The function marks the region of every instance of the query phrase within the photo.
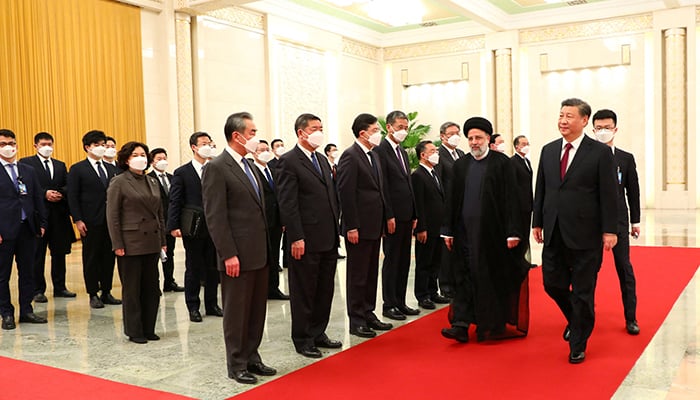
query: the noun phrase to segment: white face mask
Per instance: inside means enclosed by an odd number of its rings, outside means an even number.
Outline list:
[[[165,159],[163,159],[158,161],[154,164],[154,168],[160,171],[164,171],[166,170],[168,166],[168,161]]]
[[[211,149],[211,153],[209,157],[209,158],[213,158],[219,155],[219,151],[217,147],[213,147],[212,145]]]
[[[16,147],[9,145],[3,146],[5,147],[0,148],[0,154],[4,157],[9,159],[15,156],[16,152]]]
[[[206,159],[211,157],[213,153],[213,148],[209,145],[203,145],[197,149],[197,152],[201,157]]]
[[[607,143],[614,139],[614,135],[615,135],[613,131],[606,129],[602,129],[600,130],[594,132],[594,133],[598,141],[603,143]]]
[[[49,158],[52,154],[53,152],[53,148],[50,146],[42,146],[37,149],[38,154],[45,158]]]
[[[496,150],[503,153],[506,149],[505,143],[501,143],[496,146]]]
[[[526,155],[529,153],[530,149],[530,147],[529,146],[525,146],[520,149],[520,152]]]
[[[109,158],[113,158],[117,155],[117,151],[116,148],[106,148],[104,154],[104,156]]]
[[[338,153],[339,153],[338,150],[335,150],[330,152],[329,157],[333,158],[334,160],[337,159]]]
[[[368,139],[369,143],[373,145],[375,147],[380,145],[382,139],[382,135],[381,131],[378,131],[373,134],[370,135]]]
[[[272,153],[269,151],[265,151],[260,153],[257,155],[258,160],[263,163],[267,163],[273,159],[274,157],[273,153]]]
[[[458,134],[452,135],[454,136],[449,137],[447,142],[450,146],[455,147],[457,147],[460,141],[460,137]]]
[[[408,133],[406,130],[401,130],[393,132],[393,137],[399,142],[401,142],[407,137]]]
[[[132,157],[128,162],[129,167],[135,170],[142,171],[146,169],[147,165],[147,157],[139,156],[135,157]]]
[[[274,151],[274,154],[278,157],[279,157],[283,154],[284,154],[286,150],[285,150],[284,146],[279,146],[281,147],[277,147]]]
[[[102,158],[105,154],[106,148],[103,146],[97,146],[92,148],[91,147],[90,151],[92,154],[98,158]]]
[[[243,145],[248,153],[251,154],[255,153],[256,150],[259,143],[259,139],[257,138],[253,137],[249,139],[248,138],[245,144],[243,144]]]
[[[439,162],[439,155],[436,151],[436,153],[431,154],[428,159],[429,162],[434,166],[438,164]]]
[[[323,132],[321,131],[316,131],[309,135],[308,136],[307,140],[311,146],[315,149],[319,147],[323,143],[324,139]]]

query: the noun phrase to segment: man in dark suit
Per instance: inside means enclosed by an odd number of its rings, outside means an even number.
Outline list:
[[[260,140],[255,153],[253,153],[256,168],[253,169],[259,181],[263,182],[262,189],[264,193],[265,203],[265,207],[268,229],[268,235],[272,250],[270,256],[270,261],[268,288],[268,299],[285,300],[289,300],[289,296],[283,293],[279,287],[280,281],[279,274],[281,269],[279,261],[280,255],[280,245],[283,229],[281,222],[280,215],[277,191],[278,182],[278,171],[270,169],[267,162],[274,158],[273,153],[269,151],[269,146],[266,141]]]
[[[270,144],[271,150],[274,156],[268,163],[268,165],[272,170],[276,169],[279,159],[286,151],[283,140],[278,138],[272,140]]]
[[[0,163],[3,170],[0,174],[0,242],[0,314],[2,318],[1,328],[5,330],[15,329],[14,308],[11,302],[11,295],[9,284],[14,257],[17,263],[20,313],[19,322],[46,323],[46,319],[33,313],[32,302],[34,283],[32,277],[32,271],[38,237],[42,237],[47,226],[47,214],[44,206],[43,193],[34,169],[26,164],[16,162],[17,141],[14,132],[6,129],[0,129]]]
[[[228,145],[222,154],[210,162],[202,180],[202,192],[207,223],[218,254],[224,313],[223,328],[225,341],[228,376],[240,383],[253,384],[258,381],[254,375],[271,376],[276,374],[276,370],[267,366],[262,362],[258,349],[261,342],[265,320],[270,246],[267,237],[267,226],[265,214],[264,195],[261,189],[263,182],[257,179],[252,171],[255,167],[243,157],[248,153],[254,153],[257,147],[256,127],[250,114],[243,112],[230,115],[225,124],[225,135]]]
[[[529,152],[529,140],[523,135],[519,135],[513,141],[515,153],[511,158],[511,162],[516,175],[516,191],[520,214],[520,220],[519,231],[525,235],[524,240],[521,241],[517,247],[518,251],[529,261],[531,260],[529,253],[530,247],[528,238],[530,229],[533,203],[533,196],[532,179],[533,175],[531,163],[526,156]]]
[[[582,132],[591,115],[591,107],[585,102],[576,98],[564,100],[561,104],[558,127],[562,137],[544,146],[541,153],[535,191],[533,215],[533,234],[536,241],[544,244],[542,259],[543,276],[545,291],[557,304],[566,318],[568,324],[564,332],[564,339],[569,341],[569,362],[574,364],[584,362],[587,341],[592,332],[595,320],[594,298],[597,276],[602,260],[602,249],[611,250],[617,242],[617,188],[615,182],[614,158],[609,148],[603,144],[589,138]]]
[[[158,181],[160,190],[162,205],[163,215],[166,220],[166,227],[168,212],[170,187],[172,186],[173,175],[166,172],[168,166],[167,155],[167,151],[162,148],[156,148],[150,151],[151,164],[154,170],[147,174],[154,178]],[[169,231],[165,233],[166,243],[166,260],[162,261],[163,277],[163,292],[183,292],[185,288],[177,284],[174,278],[174,249],[176,240]]]
[[[185,300],[189,313],[190,322],[202,322],[202,316],[200,312],[200,283],[204,281],[204,299],[206,315],[223,316],[223,312],[217,303],[217,288],[219,281],[216,268],[216,249],[207,229],[208,223],[204,218],[203,207],[201,177],[211,155],[211,138],[207,132],[195,132],[190,137],[189,141],[193,155],[193,159],[175,170],[171,182],[166,232],[176,238],[181,236],[186,252],[184,285],[185,289]],[[190,230],[191,226],[183,227],[182,222],[183,209],[199,220],[196,231]]]
[[[295,147],[281,156],[278,164],[280,213],[287,232],[288,246],[291,252],[289,274],[292,320],[292,339],[297,352],[307,357],[319,359],[322,355],[319,348],[341,348],[341,342],[329,338],[325,332],[329,320],[333,295],[339,237],[337,194],[328,162],[316,149],[321,145],[324,139],[320,117],[310,114],[302,114],[296,119],[295,128],[298,141]]]
[[[115,255],[112,250],[106,219],[106,193],[110,179],[117,174],[116,168],[111,164],[103,161],[105,150],[105,135],[103,131],[93,130],[88,132],[83,136],[82,141],[87,158],[71,166],[67,179],[68,187],[68,201],[71,215],[82,239],[83,247],[82,251],[83,273],[87,292],[90,297],[90,308],[103,308],[104,304],[117,305],[121,304],[121,300],[114,298],[111,293],[114,270]],[[101,290],[101,296],[97,295]]]
[[[450,179],[452,175],[452,169],[456,160],[465,155],[464,151],[457,147],[460,141],[460,133],[461,129],[460,125],[451,121],[443,123],[440,127],[440,136],[441,144],[438,149],[439,159],[439,163],[436,167],[447,193],[450,186]],[[438,275],[439,289],[446,301],[454,296],[455,282],[454,272],[455,266],[461,261],[456,258],[458,253],[449,251],[443,246],[440,270]],[[422,307],[428,309],[435,309],[435,304],[430,300],[424,300],[423,304],[418,304]]]
[[[629,235],[636,239],[641,232],[640,223],[640,192],[639,183],[635,160],[632,154],[614,146],[614,138],[617,131],[617,116],[613,110],[602,109],[596,112],[593,117],[594,134],[599,141],[608,145],[613,150],[616,166],[618,194],[617,198],[618,221],[617,244],[613,249],[614,261],[620,284],[627,333],[637,335],[640,331],[636,316],[636,282],[629,252]]]
[[[363,113],[357,116],[353,122],[352,130],[357,142],[343,152],[339,161],[337,185],[341,200],[342,226],[342,233],[345,237],[347,257],[347,307],[350,320],[350,333],[361,337],[370,338],[376,336],[375,330],[390,330],[394,325],[379,320],[375,313],[380,242],[386,226],[386,212],[380,158],[371,150],[381,143],[382,137],[377,118],[372,115]]]
[[[439,164],[439,156],[437,148],[431,141],[421,141],[416,147],[416,154],[419,158],[420,166],[411,174],[417,219],[414,234],[416,238],[415,245],[415,255],[416,259],[414,293],[419,304],[427,302],[438,295],[437,277],[441,262],[441,255],[444,243],[440,235],[441,224],[444,218],[443,211],[445,200],[444,186],[435,167]]]
[[[66,197],[67,191],[67,169],[65,163],[52,157],[54,141],[53,136],[46,132],[40,132],[34,136],[34,146],[37,151],[36,156],[29,156],[21,159],[19,163],[25,163],[33,167],[42,190],[48,215],[47,231],[43,237],[39,239],[33,270],[34,284],[34,302],[44,303],[48,301],[44,293],[47,287],[44,271],[47,247],[51,250],[51,273],[54,297],[76,297],[75,293],[67,290],[65,282],[66,268],[66,254],[71,253],[71,245],[75,240],[75,236],[70,218],[68,204]]]
[[[401,142],[407,137],[408,118],[402,111],[391,111],[386,118],[387,135],[374,151],[380,159],[382,178],[384,185],[386,204],[387,235],[383,239],[384,260],[382,270],[383,315],[388,318],[396,320],[405,320],[407,315],[417,315],[419,311],[406,305],[406,292],[410,265],[412,233],[415,220],[415,212],[410,173],[410,167],[407,153],[401,146]]]

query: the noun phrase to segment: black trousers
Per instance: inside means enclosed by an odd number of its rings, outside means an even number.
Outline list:
[[[32,301],[34,293],[33,268],[37,243],[37,238],[31,231],[27,222],[21,224],[20,232],[17,238],[13,240],[4,239],[0,245],[0,314],[2,317],[9,316],[14,316],[14,307],[11,302],[11,292],[9,286],[9,282],[13,265],[13,260],[15,258],[18,272],[19,303],[20,311],[20,316],[28,314],[33,312]],[[8,223],[8,221],[4,221],[1,223]]]
[[[163,277],[163,287],[164,289],[175,284],[174,273],[174,250],[176,242],[176,238],[169,234],[171,233],[166,233],[166,244],[167,248],[166,252],[167,258],[166,262],[162,263]]]
[[[630,245],[628,232],[626,230],[617,234],[618,239],[617,244],[613,249],[615,266],[619,280],[625,319],[628,322],[636,321],[636,305],[637,301],[636,292],[636,282],[633,269],[630,260]]]
[[[109,294],[112,288],[112,283],[114,272],[114,266],[115,256],[110,245],[112,245],[107,226],[105,225],[94,225],[87,226],[88,231],[86,236],[82,238],[83,247],[82,252],[83,272],[87,293],[91,296],[96,296],[99,290],[104,295]]]
[[[217,268],[217,258],[215,246],[209,237],[203,238],[182,238],[186,253],[184,285],[185,289],[185,301],[189,311],[198,311],[201,303],[199,298],[200,286],[204,285],[204,292],[205,310],[211,310],[212,306],[217,305],[217,287],[219,280]]]
[[[346,300],[351,329],[367,325],[367,321],[378,319],[374,313],[376,305],[378,270],[378,262],[381,239],[372,240],[360,239],[357,244],[351,244],[346,238],[345,243],[347,256],[346,261]]]
[[[34,287],[34,294],[42,294],[46,292],[47,284],[45,277],[45,264],[47,252],[50,242],[48,235],[37,239],[37,249],[33,267]],[[54,293],[60,292],[66,289],[65,279],[66,271],[66,255],[64,251],[57,251],[51,250],[51,277]]]
[[[224,313],[223,322],[223,328],[226,352],[227,366],[229,372],[246,369],[248,365],[262,361],[258,349],[263,335],[267,303],[267,292],[268,266],[260,269],[249,271],[240,271],[240,275],[235,278],[230,277],[223,271],[219,271],[222,290],[222,301]]]
[[[122,305],[124,332],[128,337],[144,337],[155,333],[155,327],[159,305],[160,291],[158,283],[158,265],[159,253],[117,257],[118,270],[122,285]]]
[[[404,306],[406,303],[406,295],[411,256],[412,225],[412,221],[404,222],[397,221],[395,232],[384,237],[383,242],[384,261],[382,267],[382,281],[383,309],[388,309],[393,307]]]
[[[600,247],[592,249],[570,249],[564,243],[557,224],[555,224],[550,244],[544,247],[542,255],[542,271],[545,291],[556,303],[564,315],[571,331],[569,345],[572,352],[585,351],[588,339],[592,333],[595,321],[594,299],[597,277],[602,261],[602,237]]]
[[[444,244],[444,240],[438,235],[433,237],[428,236],[425,244],[421,243],[416,239],[415,242],[415,252],[416,260],[414,290],[414,295],[418,301],[429,299],[438,294],[438,286],[437,284],[438,272],[441,266],[442,255]]]
[[[323,252],[305,253],[300,260],[292,258],[289,270],[290,303],[291,309],[291,335],[296,349],[300,350],[309,346],[313,346],[316,339],[320,339],[324,336],[329,320],[334,290],[334,284],[337,260],[337,248]]]
[[[282,226],[271,226],[268,231],[272,250],[271,253],[271,262],[269,267],[268,286],[268,294],[271,294],[279,290],[279,279],[280,257],[280,247],[282,236]]]
[[[446,246],[442,246],[441,262],[438,274],[438,279],[440,291],[443,294],[454,294],[456,286],[456,282],[455,271],[458,265],[461,261],[457,256],[457,252],[448,250]]]

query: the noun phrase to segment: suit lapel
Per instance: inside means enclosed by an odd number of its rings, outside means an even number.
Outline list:
[[[567,170],[562,183],[566,182],[571,173],[575,172],[578,167],[583,163],[586,157],[590,150],[590,145],[591,143],[584,133],[584,137],[580,144],[579,148],[577,149],[573,159]]]
[[[314,175],[325,185],[326,183],[324,178],[319,173],[313,165],[312,161],[306,155],[298,146],[294,146],[297,156],[300,160],[301,164]],[[317,160],[319,163],[319,167],[323,171],[319,159],[317,155]]]
[[[129,184],[136,196],[141,202],[147,210],[151,212],[154,216],[158,217],[157,212],[157,208],[154,208],[154,205],[157,205],[155,201],[149,201],[154,198],[158,197],[159,191],[159,187],[151,181],[150,176],[144,176],[149,191],[152,197],[145,197],[143,191],[143,187],[138,187],[143,184],[128,171],[124,172],[127,183]]]
[[[263,194],[261,193],[256,193],[255,189],[249,179],[242,166],[227,152],[222,152],[222,156],[225,155],[225,161],[229,168],[233,173],[233,174],[243,185],[247,189],[251,196],[255,199],[259,206],[263,206],[261,201]],[[251,169],[251,173],[256,181],[258,188],[262,188],[262,184],[256,176],[252,168],[256,168],[258,167],[248,165]]]

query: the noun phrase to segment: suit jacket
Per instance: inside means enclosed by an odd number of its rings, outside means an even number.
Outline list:
[[[375,153],[373,157],[374,165],[371,165],[364,150],[356,143],[343,152],[339,161],[337,171],[337,185],[341,201],[342,225],[342,234],[345,235],[350,230],[359,229],[359,239],[374,240],[380,239],[383,233],[386,219],[384,192],[384,185],[381,172],[381,159]]]
[[[277,170],[273,170],[268,166],[273,182],[275,188],[272,187],[264,174],[257,166],[253,166],[254,162],[250,161],[251,169],[255,174],[258,181],[262,182],[262,188],[264,195],[264,199],[266,215],[268,227],[270,230],[274,227],[279,228],[282,226],[280,215],[279,205],[277,191],[278,193],[279,178]]]
[[[67,179],[68,189],[68,201],[71,215],[74,222],[83,221],[88,227],[98,225],[106,224],[106,197],[107,187],[104,186],[97,172],[86,158],[85,159],[72,165],[69,171]],[[108,163],[104,163],[103,167],[107,176],[108,181],[108,185],[112,178],[117,175],[117,171],[115,167]]]
[[[453,167],[456,160],[452,156],[449,150],[442,144],[438,149],[439,158],[439,162],[437,166],[438,172],[444,183],[444,186],[449,190]],[[463,157],[466,154],[461,150],[457,148],[455,150],[457,153],[459,158]]]
[[[181,218],[182,210],[185,206],[201,209],[203,208],[201,181],[192,163],[188,162],[175,170],[170,181],[171,184],[169,196],[169,200],[168,213],[166,218],[167,224],[166,230],[169,232],[181,228]],[[206,226],[203,226],[202,232],[207,233]]]
[[[125,249],[125,255],[130,256],[157,253],[166,245],[165,236],[165,226],[163,214],[163,207],[160,195],[160,187],[156,178],[147,175],[143,176],[136,176],[128,170],[112,179],[107,191],[107,221],[113,250],[120,249]]]
[[[217,250],[219,258],[218,269],[225,272],[224,260],[238,255],[241,271],[248,271],[264,268],[268,263],[269,246],[263,193],[258,197],[253,186],[242,168],[227,151],[225,151],[208,163],[202,181],[202,195],[205,213],[210,236]],[[263,183],[256,179],[258,187],[262,187]],[[256,167],[251,165],[251,169]]]
[[[337,195],[329,163],[319,152],[314,152],[321,170],[320,175],[311,161],[297,145],[292,150],[288,151],[281,156],[277,168],[279,176],[278,185],[281,218],[286,230],[288,243],[292,243],[298,240],[304,239],[306,250],[310,252],[319,252],[332,250],[338,247],[339,223],[339,210],[337,202]]]
[[[163,214],[164,218],[166,222],[166,228],[167,226],[167,220],[169,208],[169,201],[170,193],[166,191],[162,184],[161,180],[159,176],[160,173],[154,170],[153,170],[146,175],[153,177],[158,182],[160,190],[160,196],[162,204]],[[166,172],[166,176],[168,180],[170,187],[172,187],[173,175]],[[168,230],[165,234],[169,234]]]
[[[636,224],[640,222],[640,192],[639,183],[635,160],[633,154],[622,150],[616,147],[614,155],[615,161],[617,167],[618,209],[618,221],[620,232],[628,232],[629,227],[629,223]]]
[[[30,230],[38,237],[41,233],[39,227],[47,228],[47,214],[43,199],[43,193],[34,169],[25,163],[17,163],[18,180],[25,184],[27,193],[21,196],[6,168],[0,163],[0,167],[7,171],[0,171],[0,222],[0,234],[3,240],[13,240],[19,237],[21,225],[21,215],[23,210]]]
[[[45,205],[48,215],[48,227],[50,227],[50,238],[52,251],[62,250],[67,253],[70,252],[71,245],[75,240],[75,235],[70,218],[70,214],[67,197],[67,169],[64,162],[51,158],[50,161],[53,168],[53,178],[45,173],[45,166],[36,154],[21,159],[19,162],[24,163],[33,167],[38,181],[41,187]],[[54,190],[60,192],[64,197],[58,202],[51,202],[47,200],[45,195],[48,190]]]
[[[533,173],[530,164],[530,169],[527,168],[526,161],[520,155],[514,154],[511,158],[511,163],[514,168],[516,176],[516,190],[521,212],[531,212],[533,205],[533,192],[532,183]]]
[[[419,166],[411,175],[416,207],[417,221],[416,227],[414,231],[417,233],[427,231],[428,237],[436,237],[440,234],[441,224],[444,217],[443,213],[445,201],[445,196],[443,184],[436,167],[433,168],[440,180],[440,187],[430,173],[423,166]]]
[[[386,209],[386,219],[394,218],[398,221],[405,222],[415,219],[415,209],[413,197],[413,191],[410,174],[410,166],[408,156],[405,150],[399,144],[398,148],[402,158],[406,171],[401,164],[392,145],[387,138],[384,138],[379,145],[373,150],[381,159],[381,168],[385,192],[383,197],[387,200]]]
[[[563,180],[560,177],[560,156],[565,141],[561,138],[549,143],[543,147],[538,168],[533,211],[533,227],[542,227],[544,231],[545,246],[551,243],[551,233],[557,223],[566,247],[573,249],[594,249],[600,247],[603,233],[617,233],[617,187],[615,181],[614,159],[609,147],[588,137],[584,136]]]

